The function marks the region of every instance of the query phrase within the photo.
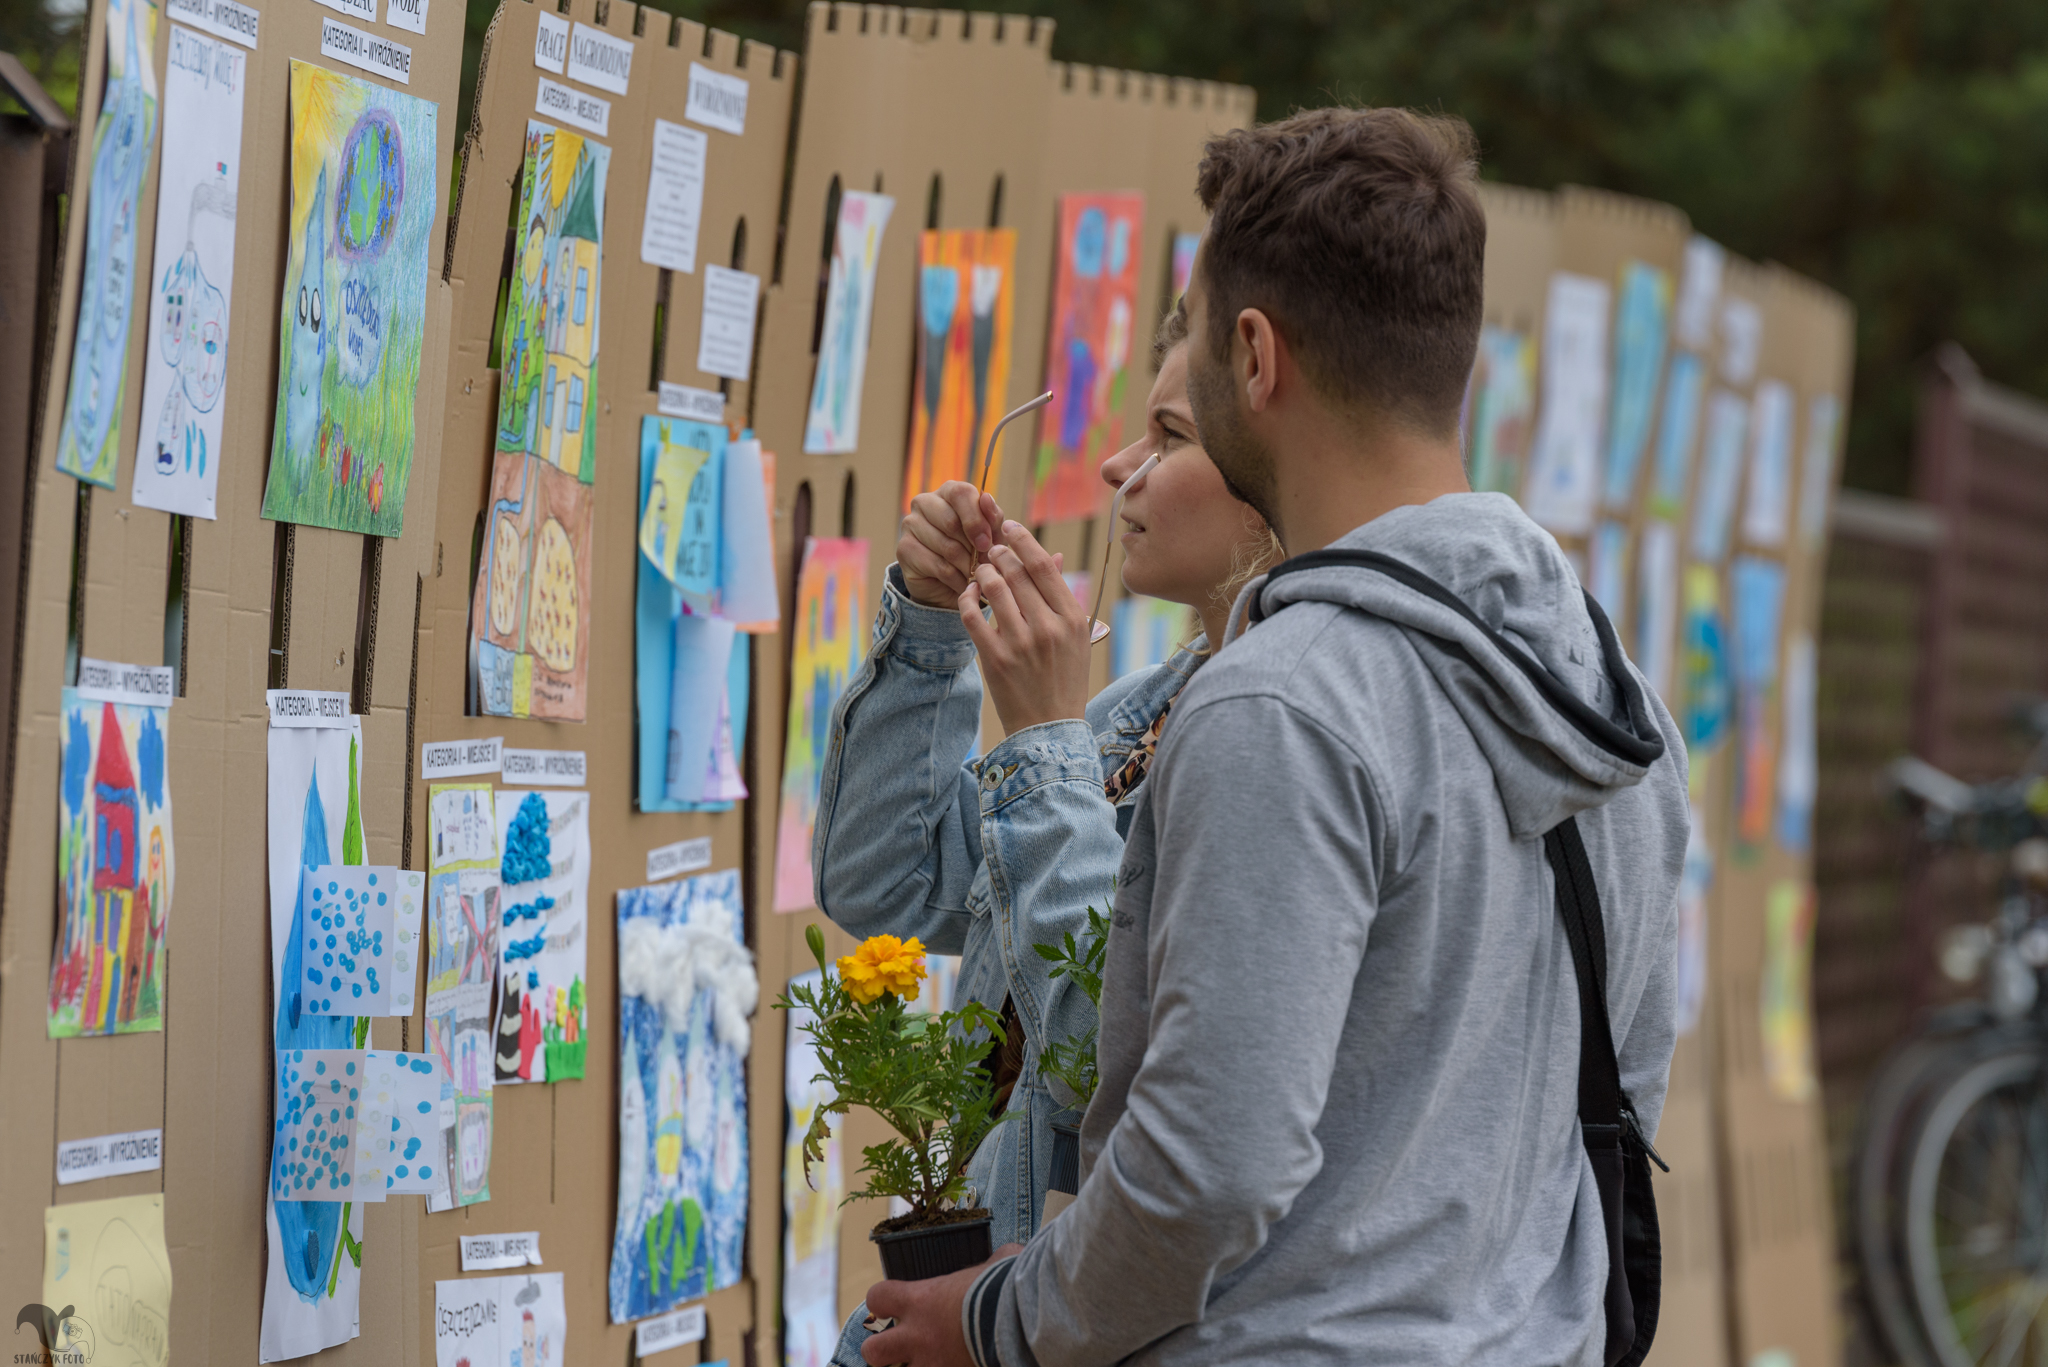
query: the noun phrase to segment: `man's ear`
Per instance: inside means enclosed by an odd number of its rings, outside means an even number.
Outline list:
[[[1278,389],[1281,343],[1269,317],[1257,308],[1246,308],[1238,314],[1233,342],[1238,382],[1243,385],[1248,408],[1255,413],[1266,412]]]

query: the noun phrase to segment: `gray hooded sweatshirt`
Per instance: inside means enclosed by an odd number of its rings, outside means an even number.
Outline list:
[[[1504,495],[1462,494],[1392,511],[1334,544],[1387,555],[1442,585],[1591,709],[1561,707],[1486,633],[1412,582],[1373,569],[1324,568],[1252,583],[1236,607],[1257,626],[1219,652],[1177,699],[1133,822],[1115,900],[1099,1037],[1100,1085],[1083,1126],[1083,1184],[1075,1203],[1014,1258],[995,1265],[972,1286],[962,1318],[976,1361],[989,1364],[1598,1364],[1607,1260],[1598,1195],[1575,1118],[1581,1013],[1541,835],[1576,813],[1604,907],[1609,1005],[1622,1079],[1646,1132],[1655,1133],[1674,1041],[1676,893],[1689,826],[1682,744],[1670,717],[1594,615],[1558,545]]]

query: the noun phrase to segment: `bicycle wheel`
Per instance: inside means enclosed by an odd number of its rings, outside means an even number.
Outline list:
[[[1941,1367],[2048,1363],[2048,1047],[2036,1039],[2010,1041],[1973,1059],[1929,1098],[1910,1151],[1905,1209],[1905,1261],[1922,1332]]]
[[[1864,1307],[1880,1339],[1906,1367],[1935,1367],[1936,1361],[1922,1336],[1904,1264],[1906,1160],[1930,1091],[1959,1072],[1969,1056],[1984,1046],[1982,1030],[1989,1016],[1979,1011],[1949,1010],[1930,1022],[1925,1032],[1899,1048],[1882,1067],[1867,1089],[1852,1168],[1854,1185],[1852,1215]]]

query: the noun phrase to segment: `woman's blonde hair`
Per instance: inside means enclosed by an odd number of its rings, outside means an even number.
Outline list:
[[[1247,536],[1233,547],[1232,568],[1229,577],[1212,591],[1212,602],[1226,609],[1233,604],[1239,592],[1252,579],[1285,558],[1285,550],[1277,537],[1259,514],[1247,504],[1244,508]],[[1155,334],[1153,345],[1154,370],[1159,369],[1173,349],[1189,340],[1189,329],[1184,296],[1165,316]],[[1209,643],[1212,651],[1218,643]]]

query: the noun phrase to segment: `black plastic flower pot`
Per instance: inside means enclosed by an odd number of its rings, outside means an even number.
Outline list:
[[[1052,1151],[1048,1189],[1052,1191],[1074,1194],[1078,1193],[1080,1178],[1080,1123],[1056,1119],[1051,1122],[1052,1138]]]
[[[985,1212],[980,1218],[892,1230],[879,1226],[870,1231],[870,1239],[878,1245],[884,1275],[888,1280],[916,1281],[942,1276],[986,1262],[992,1254],[991,1219]]]

